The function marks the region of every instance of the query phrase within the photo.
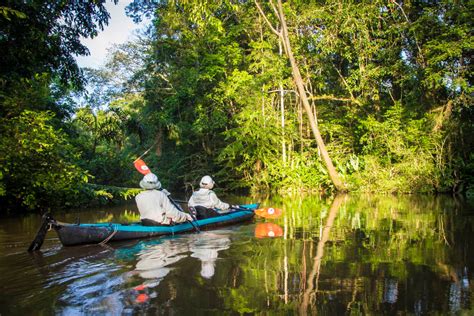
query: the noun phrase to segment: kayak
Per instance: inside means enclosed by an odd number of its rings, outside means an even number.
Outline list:
[[[258,204],[248,204],[218,216],[172,225],[150,226],[144,226],[140,223],[91,223],[73,224],[58,222],[49,216],[45,217],[42,226],[37,233],[37,237],[30,246],[29,251],[37,250],[41,247],[42,241],[38,237],[45,231],[52,227],[57,233],[63,246],[71,246],[85,244],[103,244],[113,241],[119,241],[145,238],[185,233],[195,231],[212,229],[216,227],[231,225],[249,220],[254,217]]]

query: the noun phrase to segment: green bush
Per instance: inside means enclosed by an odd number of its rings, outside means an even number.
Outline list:
[[[86,172],[72,163],[74,159],[72,148],[68,143],[64,133],[60,130],[55,130],[51,124],[53,116],[50,112],[25,110],[19,116],[8,119],[4,118],[0,119],[0,175],[0,193],[3,205],[8,209],[49,209],[53,207],[71,205],[72,201],[77,200],[81,194],[80,189],[88,180],[89,176]]]

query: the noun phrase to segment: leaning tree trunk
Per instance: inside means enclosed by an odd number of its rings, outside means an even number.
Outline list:
[[[286,151],[285,132],[285,114],[284,116],[285,111],[284,100],[284,96],[283,85],[281,81],[280,82],[279,86],[280,102],[281,120],[282,136],[282,158],[283,164],[285,167],[287,159]],[[279,44],[279,55],[281,56],[283,53],[282,45],[283,45],[282,41],[280,39]]]
[[[295,82],[302,103],[309,120],[310,126],[321,154],[324,163],[328,171],[331,180],[335,187],[339,191],[345,191],[347,190],[340,178],[338,173],[333,164],[320,133],[317,123],[316,115],[311,108],[308,100],[299,68],[292,51],[288,33],[286,21],[283,12],[281,0],[278,0],[278,11],[270,0],[270,3],[281,25],[281,31],[279,32],[273,27],[264,13],[257,1],[255,0],[256,5],[260,13],[263,17],[274,33],[278,35],[283,44],[285,52],[291,64],[293,78]]]

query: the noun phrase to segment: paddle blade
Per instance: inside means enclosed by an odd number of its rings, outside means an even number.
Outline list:
[[[140,293],[142,294],[137,295],[135,302],[138,303],[145,303],[150,299],[149,295],[148,295],[144,293]]]
[[[257,209],[255,210],[255,214],[261,217],[273,219],[271,218],[277,218],[281,216],[283,212],[281,209],[277,208],[269,207],[271,208],[263,208]]]
[[[142,174],[145,175],[151,172],[151,171],[146,164],[142,159],[138,159],[134,161],[134,165],[137,170]]]
[[[46,235],[49,229],[49,225],[51,221],[51,219],[47,213],[43,217],[42,223],[39,229],[38,230],[36,235],[34,239],[30,245],[28,249],[28,253],[29,252],[40,250],[40,249],[44,241]]]
[[[271,237],[269,238],[277,237],[281,237],[283,234],[283,230],[280,226],[273,223],[259,223],[256,225],[255,232],[255,237],[260,238],[264,238]]]

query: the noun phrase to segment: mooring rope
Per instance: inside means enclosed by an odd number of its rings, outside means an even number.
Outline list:
[[[113,231],[109,236],[99,243],[101,245],[105,245],[118,231],[117,226],[115,225],[113,225],[114,230]]]

